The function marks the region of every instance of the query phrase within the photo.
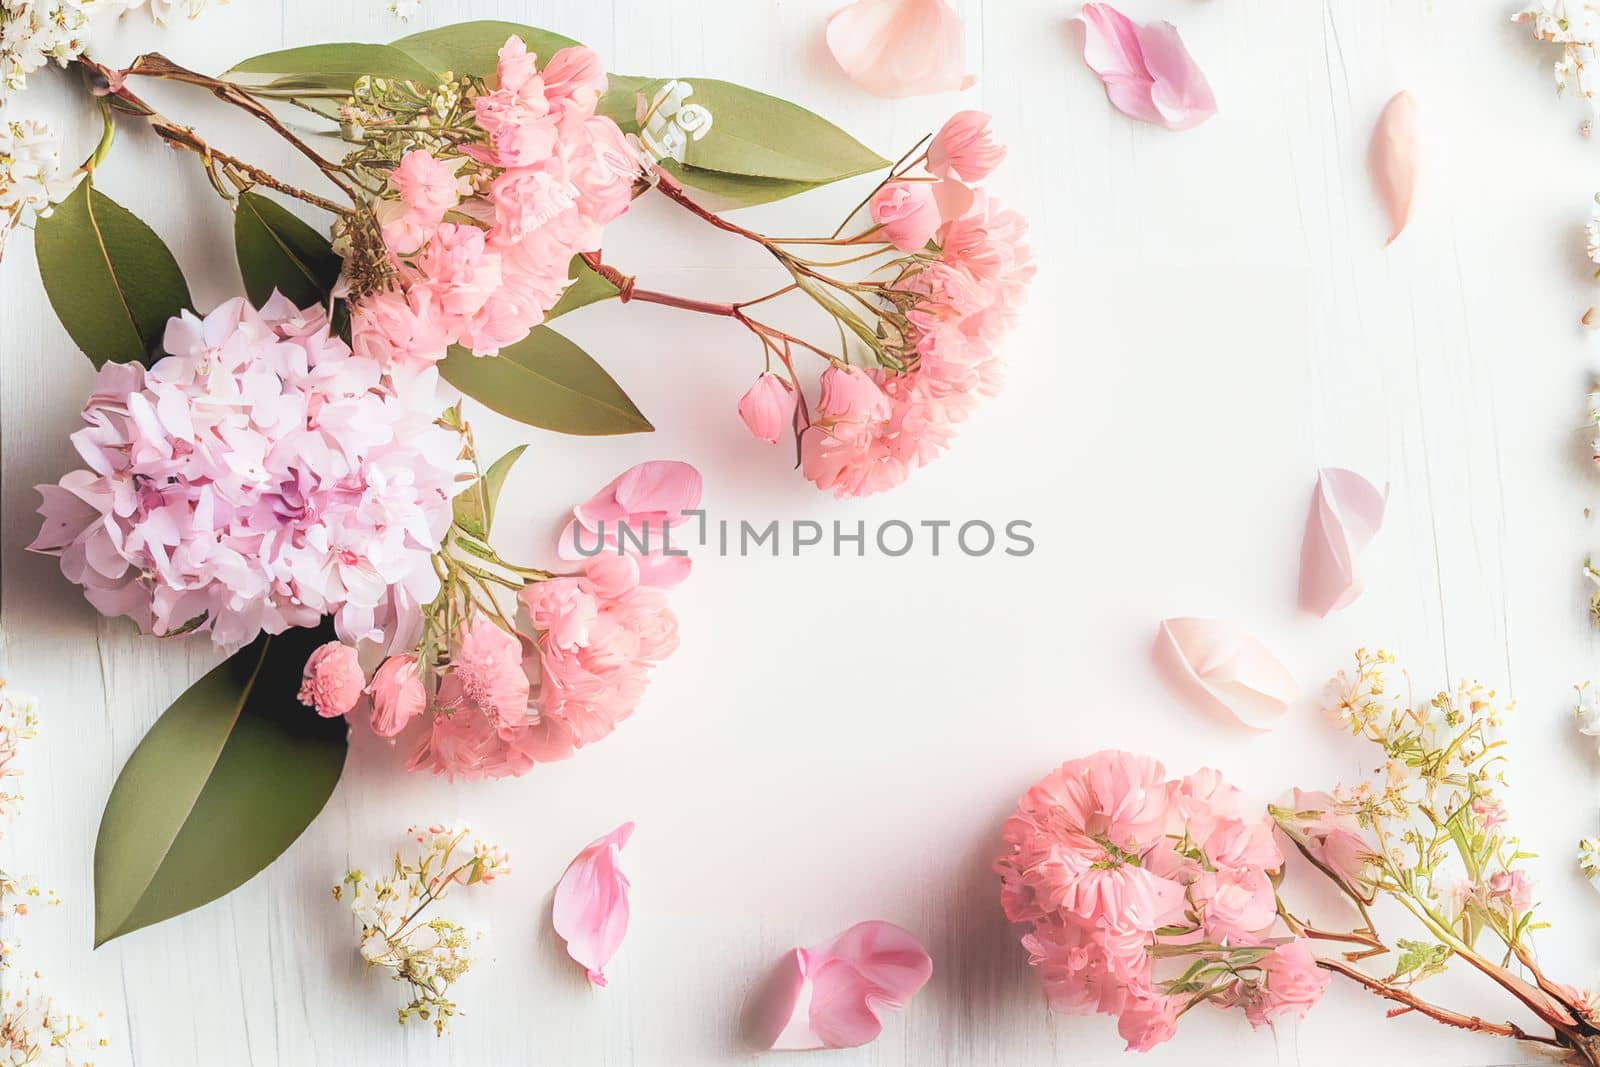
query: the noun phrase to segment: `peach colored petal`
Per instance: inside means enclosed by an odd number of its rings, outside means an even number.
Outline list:
[[[1359,557],[1372,542],[1382,525],[1386,504],[1387,489],[1381,491],[1354,471],[1338,468],[1325,468],[1319,471],[1302,545],[1300,572],[1299,601],[1303,609],[1323,616],[1347,606],[1360,594],[1364,586],[1358,565]]]
[[[963,90],[976,83],[976,77],[966,72],[965,35],[960,16],[946,0],[858,0],[830,18],[826,35],[829,48],[848,76],[866,90],[881,97],[894,98]]]
[[[1385,243],[1385,247],[1392,243],[1405,228],[1411,215],[1418,171],[1417,111],[1415,101],[1409,92],[1401,91],[1391,98],[1382,111],[1370,142],[1368,160],[1376,194],[1389,220],[1391,232]]]
[[[1215,704],[1245,726],[1259,730],[1269,729],[1285,712],[1298,691],[1292,675],[1263,645],[1235,622],[1195,618],[1174,618],[1161,622],[1156,655],[1176,670],[1182,680],[1197,688]]]
[[[752,995],[744,1014],[751,1039],[762,1048],[793,1050],[858,1047],[873,1041],[883,1029],[879,1009],[903,1007],[925,985],[932,973],[932,960],[916,937],[888,922],[870,921],[857,924],[824,945],[791,950]]]
[[[556,889],[552,912],[553,927],[567,944],[568,954],[584,967],[591,984],[603,987],[608,983],[603,970],[614,956],[626,934],[630,917],[629,881],[618,866],[619,853],[632,836],[634,825],[630,820],[590,844],[569,865]]]

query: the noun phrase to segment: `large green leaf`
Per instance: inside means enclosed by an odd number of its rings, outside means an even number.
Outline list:
[[[618,297],[620,293],[619,288],[593,270],[580,255],[573,258],[568,269],[571,283],[557,303],[546,315],[546,319],[552,319],[589,305]]]
[[[473,485],[454,498],[454,520],[468,533],[483,541],[487,541],[491,533],[498,498],[511,468],[526,450],[527,445],[519,445],[496,460]]]
[[[695,90],[687,102],[709,109],[713,119],[711,130],[701,139],[688,142],[684,164],[704,170],[788,181],[826,183],[890,167],[890,163],[832,123],[793,103],[729,82],[705,78],[687,79]],[[658,81],[639,90],[649,95],[662,83]]]
[[[245,76],[237,79],[252,84],[265,84],[277,89],[334,89],[349,92],[359,78],[366,75],[431,85],[437,81],[437,72],[400,49],[385,45],[346,42],[311,45],[270,52],[247,59],[230,69],[227,74]]]
[[[478,358],[456,345],[439,367],[444,378],[461,391],[503,415],[526,424],[568,434],[588,436],[614,435],[653,431],[653,427],[607,372],[576,344],[543,325],[520,342],[502,349],[498,356]]]
[[[236,254],[247,293],[254,304],[263,304],[275,289],[301,308],[325,303],[341,271],[342,261],[334,252],[328,239],[275,201],[251,190],[240,195],[236,210],[234,228]]]
[[[324,806],[340,777],[347,749],[347,729],[343,719],[322,719],[295,696],[305,661],[319,644],[333,638],[331,624],[290,631],[277,637],[263,636],[204,676],[167,709],[128,759],[113,788],[100,825],[94,864],[96,945],[199,907],[241,886],[288,848]]]
[[[85,179],[70,196],[36,224],[35,243],[39,272],[53,309],[71,337],[97,368],[106,362],[144,362],[162,334],[169,318],[193,306],[187,284],[170,250],[144,222],[97,190]]]
[[[438,74],[472,75],[486,79],[496,74],[498,60],[498,52],[512,35],[520,37],[530,52],[536,55],[541,67],[559,50],[577,45],[576,41],[559,34],[522,24],[493,20],[482,20],[451,25],[411,35],[394,41],[391,46]]]
[[[711,198],[705,204],[717,210],[753,206],[777,201],[821,187],[826,182],[803,182],[727,173],[680,165],[669,160],[661,165],[683,184],[709,194]]]

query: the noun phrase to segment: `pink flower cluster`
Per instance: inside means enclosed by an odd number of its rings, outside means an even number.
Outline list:
[[[504,777],[525,775],[536,764],[566,759],[579,748],[605,737],[635,710],[647,686],[650,671],[677,648],[677,625],[665,591],[688,575],[688,559],[663,557],[660,543],[642,552],[625,536],[599,540],[580,574],[532,581],[517,596],[516,630],[510,629],[512,607],[497,621],[479,607],[453,632],[447,657],[437,664],[423,664],[415,654],[392,655],[367,679],[354,649],[333,642],[316,651],[306,663],[300,700],[323,716],[368,714],[375,734],[393,739],[420,717],[429,725],[407,767],[457,778]],[[701,479],[686,463],[650,462],[631,468],[574,511],[578,525],[601,519],[635,530],[680,520],[682,511],[699,506]],[[574,526],[562,538],[577,537]]]
[[[418,148],[404,153],[375,209],[398,281],[395,286],[360,300],[354,310],[354,348],[390,366],[436,363],[451,344],[461,344],[482,357],[523,339],[561,297],[573,255],[599,248],[602,228],[627,210],[640,165],[615,122],[594,112],[608,81],[598,55],[577,46],[555,53],[541,72],[520,38],[511,37],[499,53],[497,87],[474,98],[474,139],[457,156],[440,157]]]
[[[345,641],[393,639],[439,591],[431,560],[452,520],[452,499],[470,468],[460,462],[461,439],[437,424],[436,376],[426,373],[398,388],[377,362],[357,356],[331,332],[321,308],[299,310],[276,294],[260,311],[235,298],[200,320],[187,313],[167,325],[164,357],[151,366],[110,363],[102,367],[73,442],[86,466],[40,488],[44,524],[31,549],[60,556],[62,571],[104,615],[129,615],[147,632],[165,635],[199,628],[225,649],[237,649],[258,635],[313,624],[329,613]]]
[[[940,456],[982,395],[994,393],[1002,378],[996,344],[1012,325],[1034,271],[1024,218],[968,183],[985,179],[1005,156],[990,136],[988,115],[965,111],[953,117],[933,139],[926,162],[935,181],[893,181],[883,187],[869,206],[882,238],[911,255],[894,266],[899,275],[888,286],[890,301],[905,305],[904,372],[831,366],[823,375],[821,399],[801,440],[803,472],[808,479],[842,497],[868,495],[901,485],[912,471]]]
[[[1303,941],[1271,933],[1278,915],[1272,877],[1284,864],[1270,815],[1208,769],[1174,782],[1156,760],[1113,750],[1066,763],[1029,790],[1003,828],[1004,851],[994,866],[1002,879],[1002,902],[1009,920],[1033,925],[1023,942],[1042,977],[1050,1006],[1061,1013],[1115,1015],[1130,1049],[1144,1051],[1173,1037],[1180,1014],[1201,1001],[1242,1009],[1257,1027],[1287,1013],[1302,1014],[1318,1001],[1329,980]]]

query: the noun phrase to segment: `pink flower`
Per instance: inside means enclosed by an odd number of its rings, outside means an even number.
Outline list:
[[[925,182],[891,182],[880,188],[870,201],[869,210],[874,223],[881,227],[881,237],[903,252],[922,251],[943,222],[931,184]]]
[[[479,615],[464,629],[459,646],[452,657],[449,674],[441,685],[440,699],[442,704],[452,704],[460,700],[466,700],[498,727],[514,727],[526,720],[531,684],[522,667],[522,650],[518,639],[485,617]]]
[[[380,214],[385,242],[400,251],[410,253],[428,241],[445,217],[471,189],[470,183],[456,174],[462,160],[446,164],[426,151],[412,150],[406,152],[388,179],[388,187],[398,195],[401,211],[384,210]]]
[[[882,1031],[881,1009],[904,1007],[922,988],[932,975],[932,960],[916,937],[898,926],[882,921],[860,922],[825,944],[792,950],[752,996],[745,1013],[761,1046],[777,1050],[860,1047],[873,1041]]]
[[[1508,818],[1506,810],[1501,802],[1492,796],[1480,794],[1472,799],[1471,810],[1484,830],[1492,830],[1506,823]]]
[[[1216,101],[1205,78],[1183,44],[1175,27],[1165,22],[1137,25],[1107,3],[1086,3],[1077,19],[1085,29],[1084,54],[1086,64],[1101,77],[1112,105],[1129,116],[1175,130],[1192,129],[1216,113]]]
[[[1490,877],[1488,885],[1490,895],[1505,901],[1514,915],[1528,911],[1533,905],[1534,884],[1523,870],[1498,871]]]
[[[1178,1018],[1184,1006],[1184,998],[1177,996],[1156,995],[1133,998],[1120,1013],[1118,1027],[1119,1033],[1127,1042],[1127,1051],[1145,1052],[1175,1036]]]
[[[406,654],[389,657],[380,665],[367,689],[373,704],[372,728],[381,737],[395,737],[405,729],[409,722],[425,710],[427,698],[415,656]]]
[[[629,882],[619,867],[619,853],[632,837],[634,823],[627,821],[607,835],[591,843],[568,866],[555,891],[552,914],[554,930],[566,942],[568,954],[585,968],[588,979],[593,985],[603,987],[608,983],[603,970],[615,955],[625,937],[630,919]]]
[[[959,15],[946,0],[857,0],[834,15],[827,26],[827,44],[844,71],[867,91],[882,97],[902,97],[963,90],[975,84],[976,78],[965,72],[965,32]]]
[[[770,443],[777,443],[793,421],[797,402],[794,390],[787,381],[778,375],[768,372],[762,374],[740,400],[738,410],[741,419],[754,436]]]
[[[1277,916],[1275,890],[1265,870],[1258,867],[1243,867],[1204,873],[1191,886],[1191,898],[1200,910],[1204,928],[1209,939],[1230,944],[1246,943],[1271,927]]]
[[[352,343],[356,355],[395,371],[406,372],[431,365],[444,358],[452,338],[446,319],[432,292],[426,289],[416,289],[407,294],[396,290],[376,294],[363,301],[352,319]]]
[[[320,716],[327,718],[341,717],[353,710],[360,698],[366,682],[356,649],[334,640],[313,650],[304,668],[302,684],[298,696],[300,702],[315,709]]]
[[[1294,789],[1289,805],[1295,830],[1302,836],[1309,854],[1358,892],[1362,889],[1362,878],[1372,852],[1360,830],[1356,816],[1326,792],[1308,792]]]
[[[1264,995],[1246,1003],[1246,1014],[1254,1026],[1263,1026],[1279,1016],[1291,1014],[1301,1018],[1319,1002],[1330,981],[1329,973],[1318,967],[1307,942],[1303,939],[1277,946],[1260,964],[1265,983]]]
[[[949,119],[931,141],[927,154],[927,168],[935,176],[971,184],[988,178],[1006,158],[1007,150],[994,139],[991,130],[991,117],[983,111],[968,110],[957,113]]]
[[[690,572],[690,560],[681,546],[673,547],[670,531],[689,521],[688,512],[699,508],[703,481],[694,466],[678,461],[651,461],[632,466],[578,507],[560,537],[557,551],[562,559],[575,560],[626,553],[638,556],[644,584],[668,586],[681,582]]]
[[[221,648],[236,650],[258,635],[312,624],[331,613],[341,641],[388,641],[419,618],[417,605],[431,601],[440,588],[431,561],[452,521],[451,501],[464,474],[458,435],[438,426],[437,380],[430,370],[398,382],[376,361],[358,356],[330,332],[321,308],[299,310],[277,296],[258,311],[242,300],[227,301],[202,321],[188,314],[170,321],[163,343],[168,355],[149,368],[112,363],[103,367],[73,442],[87,466],[40,490],[46,522],[32,549],[60,556],[63,573],[105,614],[128,614],[147,632],[206,631]]]

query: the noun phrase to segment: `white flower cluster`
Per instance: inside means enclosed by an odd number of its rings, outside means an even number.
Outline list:
[[[0,103],[5,99],[5,90],[21,90],[28,75],[52,62],[63,67],[85,52],[96,27],[131,10],[148,7],[157,24],[164,24],[176,7],[192,18],[203,9],[207,0],[0,0],[0,96]]]
[[[1558,92],[1564,94],[1570,90],[1589,101],[1593,113],[1600,114],[1600,61],[1596,49],[1600,44],[1600,0],[1535,0],[1528,7],[1512,16],[1513,21],[1531,23],[1534,34],[1538,39],[1562,46],[1562,54],[1553,67]],[[1592,117],[1584,123],[1585,133],[1592,125]]]
[[[107,1043],[85,1019],[57,1009],[53,1000],[37,983],[38,975],[33,974],[17,993],[8,993],[0,1010],[0,1067],[92,1067]]]
[[[7,120],[0,116],[0,256],[3,256],[6,240],[11,230],[31,216],[47,215],[51,207],[70,193],[81,176],[79,172],[63,172],[58,144],[48,125],[28,119]]]
[[[388,7],[389,11],[403,21],[408,21],[417,11],[421,6],[422,0],[390,0]]]
[[[0,677],[0,821],[14,814],[22,796],[10,792],[6,787],[5,780],[19,776],[21,772],[14,764],[22,742],[30,740],[37,736],[38,717],[36,700],[30,696],[7,687],[5,680]],[[5,904],[4,875],[0,872],[0,907]],[[0,827],[0,838],[5,835]],[[5,913],[0,908],[0,917]]]

